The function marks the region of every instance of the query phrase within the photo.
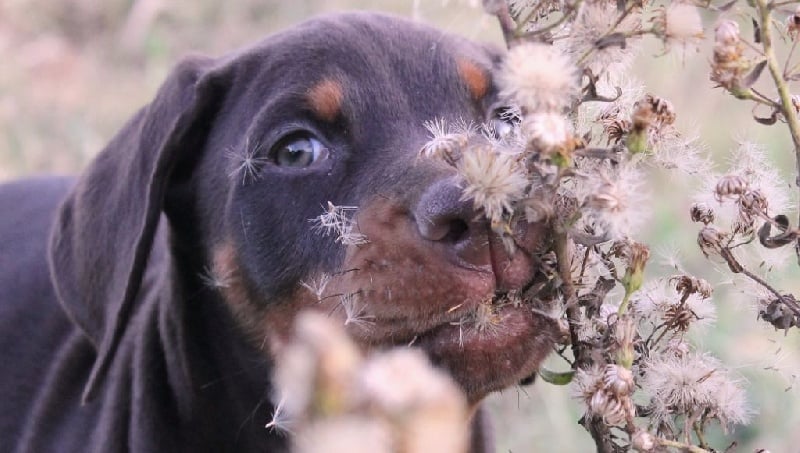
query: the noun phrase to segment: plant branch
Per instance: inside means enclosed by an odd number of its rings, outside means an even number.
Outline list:
[[[780,100],[781,110],[791,134],[795,154],[797,178],[796,185],[800,186],[800,124],[798,121],[797,112],[792,101],[792,96],[779,64],[773,48],[772,40],[771,19],[771,10],[775,6],[766,0],[755,0],[755,4],[759,13],[759,17],[762,45],[769,70],[778,92]]]

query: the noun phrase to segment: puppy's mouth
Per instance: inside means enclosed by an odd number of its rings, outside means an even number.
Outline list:
[[[472,402],[478,401],[488,393],[514,385],[532,375],[552,348],[556,328],[552,319],[523,299],[522,294],[534,278],[536,271],[533,249],[544,233],[536,228],[525,227],[518,236],[517,250],[512,253],[507,252],[499,237],[486,230],[458,243],[458,247],[452,247],[445,242],[427,243],[409,233],[396,218],[387,234],[387,224],[381,225],[383,235],[374,234],[368,221],[360,225],[372,242],[348,252],[347,267],[358,270],[348,274],[338,292],[345,293],[344,288],[358,288],[357,299],[361,301],[362,319],[351,320],[348,330],[366,347],[412,346],[424,349],[434,364],[445,369],[460,385]]]

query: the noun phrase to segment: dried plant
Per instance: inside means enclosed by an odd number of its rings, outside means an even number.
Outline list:
[[[707,280],[681,272],[673,277],[645,281],[644,270],[650,258],[650,247],[635,238],[647,218],[646,206],[650,204],[645,172],[654,167],[681,174],[680,179],[700,174],[713,182],[687,212],[700,225],[697,241],[701,253],[760,288],[758,317],[782,330],[800,325],[800,304],[797,297],[773,286],[764,272],[751,264],[759,249],[794,248],[800,264],[800,231],[789,218],[793,209],[777,171],[766,162],[759,147],[745,143],[733,153],[732,166],[725,174],[710,179],[710,165],[696,138],[676,129],[676,110],[669,101],[631,84],[625,73],[645,38],[661,42],[665,53],[695,51],[706,34],[715,36],[709,78],[717,87],[752,106],[757,123],[786,125],[792,138],[800,181],[800,96],[791,95],[790,83],[800,79],[800,64],[793,59],[800,28],[800,8],[787,10],[795,2],[627,1],[514,1],[484,0],[484,9],[497,17],[509,50],[497,81],[512,117],[502,117],[510,126],[500,133],[494,128],[456,128],[439,121],[421,155],[447,162],[463,177],[465,192],[510,250],[514,248],[513,223],[522,220],[547,223],[551,233],[548,256],[555,259],[554,265],[541,267],[547,283],[521,295],[523,302],[549,310],[559,306],[567,332],[555,351],[568,363],[567,372],[541,371],[544,380],[562,384],[571,381],[574,395],[586,408],[580,423],[589,431],[599,452],[676,450],[696,452],[732,450],[735,445],[711,447],[705,431],[714,423],[726,430],[748,422],[752,412],[745,399],[744,381],[737,373],[710,354],[689,343],[687,332],[710,327],[715,319],[714,288]],[[774,46],[779,38],[787,42],[790,50],[780,62]],[[751,40],[741,36],[744,25],[754,27]]]

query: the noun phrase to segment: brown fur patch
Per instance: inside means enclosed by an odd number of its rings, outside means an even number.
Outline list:
[[[332,79],[327,78],[322,80],[307,91],[306,98],[315,115],[322,120],[329,122],[333,122],[337,118],[341,111],[343,96],[343,90],[340,82]]]
[[[459,74],[464,81],[474,100],[481,100],[487,93],[489,85],[489,80],[486,71],[474,62],[467,59],[461,58],[457,60],[457,65]]]
[[[253,345],[265,350],[275,357],[291,335],[295,318],[301,310],[314,305],[314,301],[302,293],[291,296],[288,300],[272,301],[267,305],[253,299],[248,289],[244,273],[239,264],[235,246],[232,242],[225,242],[214,248],[213,255],[212,272],[214,278],[225,283],[219,286],[224,301],[231,311],[237,323],[251,340]]]

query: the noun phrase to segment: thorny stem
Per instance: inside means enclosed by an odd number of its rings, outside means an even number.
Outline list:
[[[793,105],[791,93],[782,73],[775,54],[772,43],[771,16],[771,10],[775,5],[765,0],[754,0],[759,13],[759,17],[762,45],[770,73],[778,91],[780,99],[781,109],[790,131],[794,147],[796,163],[797,177],[796,185],[800,186],[800,124],[798,121],[797,113]],[[797,221],[800,223],[800,216]]]

